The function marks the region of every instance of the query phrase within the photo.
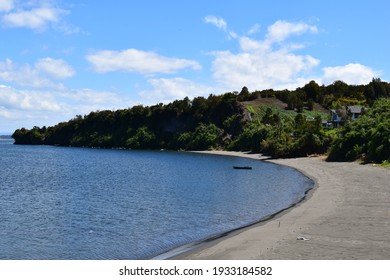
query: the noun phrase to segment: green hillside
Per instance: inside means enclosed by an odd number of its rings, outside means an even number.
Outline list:
[[[135,106],[131,108],[113,111],[108,110],[93,112],[87,115],[79,116],[51,127],[35,127],[31,129],[17,129],[12,136],[15,140],[15,144],[37,144],[86,147],[139,149],[201,150],[214,149],[222,149],[261,152],[276,157],[289,157],[306,156],[312,154],[325,154],[331,146],[330,160],[354,160],[358,158],[379,162],[389,160],[388,115],[384,115],[386,110],[377,108],[387,108],[390,95],[390,84],[374,78],[368,85],[348,85],[338,80],[329,86],[320,86],[313,81],[304,86],[293,91],[283,90],[279,91],[267,90],[250,92],[245,86],[240,92],[229,92],[222,95],[212,95],[191,99],[187,98],[167,104],[159,104],[152,106]],[[363,105],[367,114],[353,122],[350,115],[344,114],[342,123],[346,125],[336,129],[323,128],[323,122],[330,118],[330,108],[341,113],[349,105]],[[365,138],[358,137],[361,133]]]

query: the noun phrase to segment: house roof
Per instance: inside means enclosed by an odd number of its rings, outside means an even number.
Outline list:
[[[351,113],[354,113],[358,114],[362,113],[362,106],[358,106],[356,105],[354,106],[347,106],[347,110]]]

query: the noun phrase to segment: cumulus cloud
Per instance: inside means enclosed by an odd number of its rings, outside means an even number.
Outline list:
[[[212,64],[213,77],[217,83],[218,88],[238,88],[246,86],[254,90],[270,88],[279,89],[293,89],[302,86],[311,80],[315,80],[321,83],[329,84],[338,79],[350,84],[363,84],[367,83],[374,77],[379,76],[380,72],[366,66],[356,63],[343,66],[329,67],[322,67],[322,74],[315,75],[316,69],[320,64],[320,60],[308,54],[299,54],[295,51],[305,49],[305,44],[288,41],[286,40],[308,33],[315,34],[319,32],[316,26],[307,24],[302,22],[290,22],[279,20],[267,28],[267,32],[263,40],[256,40],[249,36],[258,30],[259,26],[255,24],[247,33],[247,35],[238,37],[238,41],[240,49],[236,54],[228,50],[220,51],[215,51],[211,53],[214,58]]]
[[[89,54],[85,57],[93,66],[95,71],[102,73],[116,71],[135,72],[143,74],[170,73],[174,73],[179,70],[186,68],[191,68],[195,70],[201,69],[201,66],[198,62],[191,60],[162,56],[154,52],[134,49],[128,49],[121,51],[115,51],[109,50],[97,51]]]
[[[0,12],[7,12],[13,9],[14,5],[13,0],[1,0],[0,3]]]
[[[66,34],[71,34],[79,32],[79,28],[67,23],[63,18],[71,12],[68,10],[62,9],[57,6],[53,6],[50,1],[43,0],[31,1],[24,1],[2,0],[0,2],[0,22],[3,27],[8,28],[27,28],[39,32],[43,32],[50,26],[56,30]]]
[[[209,23],[215,25],[218,29],[225,30],[227,29],[227,24],[224,19],[211,15],[204,17],[204,19],[205,23]]]
[[[369,67],[356,63],[352,63],[344,66],[328,67],[324,67],[323,70],[324,74],[322,78],[322,82],[328,84],[333,82],[337,80],[340,80],[346,83],[351,84],[366,84],[370,82],[372,78],[380,75],[380,71],[377,71]]]
[[[59,21],[61,15],[65,14],[65,11],[63,10],[51,7],[40,7],[42,8],[37,8],[29,10],[18,11],[9,13],[3,16],[3,23],[8,27],[23,27],[36,30],[42,30],[50,23],[54,23]]]
[[[61,59],[55,59],[47,57],[47,58],[40,59],[35,65],[35,68],[39,71],[47,74],[52,77],[56,79],[65,79],[73,76],[75,73],[72,67],[63,60]]]
[[[71,66],[61,59],[45,58],[37,61],[34,66],[27,64],[19,65],[15,64],[12,60],[8,59],[4,61],[0,61],[0,80],[12,83],[19,86],[26,86],[36,88],[63,88],[62,84],[57,82],[56,80],[60,80],[74,76],[74,71]]]
[[[270,26],[268,28],[267,39],[271,42],[281,42],[285,40],[289,37],[293,35],[300,35],[307,32],[315,33],[319,32],[316,26],[310,25],[300,22],[296,23],[279,20]]]
[[[250,35],[258,31],[260,25],[254,25],[244,36],[237,36],[237,41],[239,45],[239,51],[220,50],[209,53],[212,58],[212,75],[214,82],[213,86],[191,81],[187,79],[179,78],[166,79],[162,78],[148,79],[150,89],[139,92],[143,104],[154,104],[158,102],[169,102],[176,99],[181,99],[185,97],[206,96],[212,92],[221,93],[227,91],[238,90],[245,86],[252,90],[269,88],[280,89],[294,89],[302,86],[312,80],[329,83],[339,79],[349,83],[365,83],[370,81],[372,77],[377,76],[377,72],[366,66],[354,64],[343,66],[323,68],[323,76],[318,68],[320,60],[308,54],[304,54],[305,44],[301,43],[295,38],[306,33],[315,34],[319,31],[316,26],[298,22],[278,21],[268,27],[267,32],[262,40],[253,39]],[[215,17],[211,17],[207,20],[228,33],[226,21]],[[295,41],[288,40],[294,37]],[[304,49],[298,53],[296,51]]]
[[[0,106],[9,110],[32,111],[40,111],[53,112],[57,113],[61,111],[61,105],[55,102],[54,98],[51,93],[46,92],[26,90],[18,90],[12,87],[2,86],[0,89]]]
[[[217,17],[213,15],[209,15],[204,18],[204,22],[207,23],[213,24],[215,26],[219,29],[222,30],[228,34],[228,38],[230,39],[234,39],[238,38],[238,35],[234,31],[228,30],[226,21],[224,19]]]
[[[151,104],[155,104],[157,100],[160,102],[166,103],[169,102],[187,97],[192,98],[199,96],[205,96],[210,94],[214,90],[209,86],[199,84],[187,79],[177,77],[170,79],[163,78],[157,79],[149,79],[148,83],[153,87],[149,90],[140,91],[139,95],[142,99],[143,103]]]
[[[261,26],[258,24],[256,24],[252,26],[247,33],[248,35],[252,35],[258,32],[259,31]]]
[[[16,128],[23,126],[30,128],[36,125],[43,126],[54,125],[60,122],[68,120],[79,114],[87,114],[92,111],[110,109],[116,109],[128,107],[135,103],[115,92],[99,91],[88,89],[73,89],[51,90],[23,90],[0,84],[0,122],[2,131],[12,132]]]
[[[253,89],[275,88],[277,89],[290,88],[296,86],[298,82],[309,81],[310,79],[309,74],[312,69],[319,65],[320,61],[309,55],[299,55],[293,52],[298,48],[296,44],[281,44],[289,37],[295,35],[300,35],[306,32],[316,32],[316,27],[301,23],[294,23],[279,21],[269,27],[266,36],[264,40],[256,40],[246,36],[242,36],[238,39],[240,50],[237,54],[230,51],[216,51],[211,54],[215,57],[212,64],[213,75],[219,86],[235,88],[239,88],[245,85]],[[299,44],[299,48],[304,47]]]
[[[58,96],[60,96],[66,99],[72,103],[79,104],[76,106],[82,106],[79,108],[89,108],[88,111],[84,109],[80,111],[85,112],[106,109],[116,109],[128,106],[133,102],[117,93],[108,91],[99,91],[86,88],[82,89],[78,89],[66,90],[58,92]]]
[[[318,65],[319,61],[308,55],[297,55],[281,50],[264,53],[263,52],[249,53],[244,53],[234,54],[228,51],[220,52],[216,52],[213,64],[214,77],[219,84],[226,86],[231,86],[235,88],[241,87],[245,85],[253,89],[276,88],[289,88],[295,84],[295,80],[302,77],[302,75],[314,67]]]

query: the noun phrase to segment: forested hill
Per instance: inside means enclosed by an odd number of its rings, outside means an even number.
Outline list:
[[[313,81],[293,91],[285,90],[279,91],[271,89],[251,92],[245,87],[239,92],[231,92],[220,95],[211,95],[207,98],[198,97],[191,100],[187,98],[170,103],[151,106],[135,106],[131,108],[113,111],[96,111],[84,116],[79,116],[51,127],[36,127],[32,129],[18,128],[12,136],[15,140],[15,144],[38,144],[85,147],[144,149],[200,150],[213,149],[246,150],[267,153],[277,157],[303,156],[315,153],[325,153],[333,143],[341,143],[338,137],[346,133],[344,128],[323,130],[322,122],[329,118],[328,113],[330,109],[339,110],[351,105],[360,105],[369,110],[379,98],[390,98],[390,84],[374,78],[368,85],[349,85],[339,80],[328,86],[321,86]],[[335,153],[349,153],[341,149],[333,149],[333,158],[337,160],[353,160],[365,153],[364,149],[356,148],[351,157],[335,156]],[[390,137],[388,126],[379,137]],[[385,141],[383,151],[387,151],[390,144]],[[350,129],[348,116],[345,116],[346,127]],[[378,161],[390,159],[385,157]]]
[[[108,110],[93,112],[85,116],[77,116],[69,121],[58,124],[52,127],[35,127],[31,130],[17,129],[13,135],[16,144],[41,144],[66,146],[116,148],[145,149],[188,149],[201,150],[224,145],[224,137],[234,138],[240,133],[246,120],[245,109],[238,101],[239,95],[228,93],[220,96],[211,95],[207,98],[199,97],[190,100],[186,98],[182,100],[178,100],[166,105],[160,104],[148,107],[140,105],[127,109],[112,111]]]

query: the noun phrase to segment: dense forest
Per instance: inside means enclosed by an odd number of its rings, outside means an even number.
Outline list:
[[[197,150],[220,149],[260,152],[276,157],[294,157],[329,153],[329,160],[352,160],[361,159],[365,161],[381,162],[390,160],[390,84],[374,78],[368,85],[349,85],[339,80],[328,86],[320,85],[313,81],[295,90],[266,90],[250,92],[245,86],[240,92],[231,92],[220,95],[211,94],[207,97],[186,98],[167,104],[159,104],[152,106],[135,106],[131,108],[113,111],[108,110],[92,112],[83,116],[79,115],[70,120],[51,127],[35,127],[31,129],[17,129],[12,136],[15,140],[15,144],[38,144],[83,147],[141,149]],[[342,127],[324,126],[324,121],[330,118],[330,108],[340,113],[344,119]],[[343,109],[351,105],[359,105],[365,108],[363,115],[353,122],[347,112]]]
[[[349,122],[339,131],[339,135],[333,142],[329,153],[328,160],[333,161],[352,161],[360,158],[366,162],[377,162],[390,161],[390,98],[382,99],[376,101],[368,112],[353,122]]]

